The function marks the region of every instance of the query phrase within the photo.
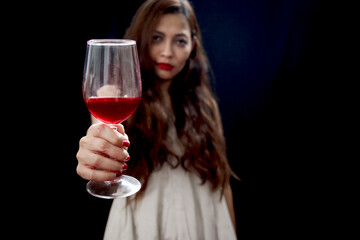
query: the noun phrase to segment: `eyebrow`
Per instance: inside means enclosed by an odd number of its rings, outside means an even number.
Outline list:
[[[179,33],[174,36],[176,37],[184,37],[188,38],[189,37],[185,34],[183,33]],[[154,33],[164,36],[165,34],[162,32],[155,30]]]

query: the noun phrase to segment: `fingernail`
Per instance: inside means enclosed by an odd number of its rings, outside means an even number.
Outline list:
[[[129,155],[126,159],[126,161],[129,161],[130,160],[130,156]]]
[[[128,166],[125,162],[122,169],[122,171],[123,171],[127,170]]]
[[[130,146],[130,142],[126,141],[123,142],[123,147],[129,147]]]
[[[116,173],[116,176],[117,178],[122,176],[122,172],[120,171]]]

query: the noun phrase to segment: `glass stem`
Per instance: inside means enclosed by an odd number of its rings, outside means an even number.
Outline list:
[[[122,182],[121,181],[121,176],[118,178],[110,181],[109,180],[110,184],[114,184]],[[117,126],[119,125],[115,124],[109,124],[107,125],[115,131],[117,131]]]

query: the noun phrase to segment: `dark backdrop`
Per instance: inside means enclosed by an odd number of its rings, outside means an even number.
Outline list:
[[[240,239],[261,237],[289,238],[302,235],[306,236],[319,227],[320,216],[329,214],[318,198],[327,186],[318,176],[323,162],[324,151],[332,154],[336,149],[325,150],[326,140],[329,136],[328,125],[328,115],[330,107],[337,109],[330,99],[330,80],[337,72],[334,62],[333,31],[342,28],[329,17],[325,1],[282,0],[224,0],[220,1],[192,0],[202,31],[204,44],[216,77],[213,86],[218,96],[228,147],[228,155],[231,166],[242,181],[232,180],[238,234]],[[21,113],[21,133],[15,135],[16,143],[20,139],[25,148],[14,155],[22,155],[21,168],[26,179],[25,189],[29,194],[22,194],[13,219],[16,226],[26,227],[26,234],[52,239],[49,235],[74,239],[101,239],[104,230],[111,201],[94,198],[87,194],[84,181],[76,173],[76,155],[79,139],[84,136],[89,125],[89,114],[82,100],[81,88],[86,45],[86,40],[98,38],[121,38],[142,0],[126,1],[103,1],[80,6],[56,3],[29,7],[29,11],[16,11],[12,17],[15,24],[13,29],[27,40],[17,46],[20,54],[15,54],[13,62],[24,63],[13,72],[23,75],[22,90],[29,96],[21,106],[29,110],[28,114]],[[24,191],[24,187],[19,187],[19,192]]]

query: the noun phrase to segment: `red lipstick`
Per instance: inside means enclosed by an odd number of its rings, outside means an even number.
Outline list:
[[[170,71],[175,67],[171,65],[172,64],[166,63],[157,63],[157,66],[161,69],[168,71]]]

